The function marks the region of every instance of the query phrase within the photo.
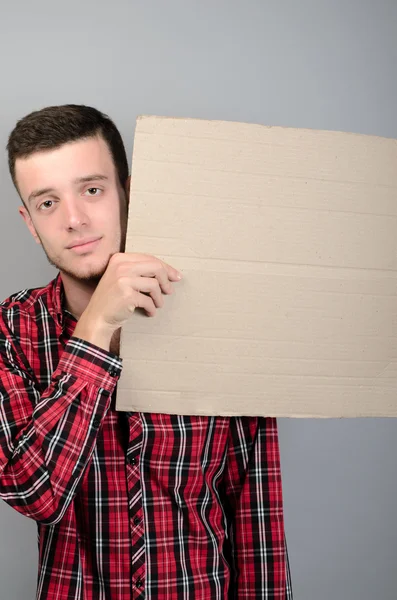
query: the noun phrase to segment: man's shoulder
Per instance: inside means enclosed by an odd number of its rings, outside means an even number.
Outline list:
[[[26,315],[35,315],[38,304],[46,306],[48,301],[48,298],[54,285],[55,280],[53,280],[45,286],[33,288],[26,288],[12,294],[2,301],[0,303],[1,314],[17,311]]]

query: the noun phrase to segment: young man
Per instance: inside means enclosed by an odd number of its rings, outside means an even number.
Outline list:
[[[67,105],[37,110],[19,121],[8,139],[10,173],[23,204],[19,209],[28,229],[59,273],[48,286],[16,293],[0,304],[0,496],[20,513],[37,521],[39,538],[39,565],[37,599],[42,600],[216,599],[236,598],[286,600],[292,597],[284,529],[281,476],[276,418],[199,417],[115,411],[116,386],[122,367],[118,344],[120,328],[139,306],[153,318],[181,277],[175,268],[150,255],[124,253],[129,189],[128,165],[121,136],[109,117],[87,106]]]

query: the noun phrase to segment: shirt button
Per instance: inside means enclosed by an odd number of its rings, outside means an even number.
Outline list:
[[[110,367],[108,371],[109,375],[112,377],[116,377],[118,373],[118,370],[114,367]]]
[[[127,460],[130,465],[135,465],[137,461],[135,457],[133,456],[127,456]]]
[[[134,521],[134,525],[136,526],[140,524],[141,520],[139,517],[135,517],[133,523]]]
[[[93,421],[93,425],[95,428],[99,427],[99,426],[101,422],[101,421],[100,417],[94,417]]]
[[[140,588],[141,587],[143,586],[143,580],[140,578],[139,577],[136,581],[136,587]]]

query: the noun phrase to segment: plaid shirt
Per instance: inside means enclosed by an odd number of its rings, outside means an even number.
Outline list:
[[[257,599],[284,600],[293,598],[284,529],[281,476],[276,418],[185,416],[115,411],[115,394],[123,359],[73,335],[76,320],[63,307],[64,294],[60,274],[47,287],[21,291],[1,303],[0,334],[0,497],[18,511],[38,523],[39,564],[37,600],[136,600],[146,598],[161,600]]]

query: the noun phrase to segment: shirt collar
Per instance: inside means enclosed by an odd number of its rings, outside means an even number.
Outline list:
[[[50,291],[50,297],[49,310],[54,319],[62,327],[64,327],[64,321],[65,317],[64,312],[64,291],[61,276],[59,272],[57,276],[52,282],[52,285]]]

